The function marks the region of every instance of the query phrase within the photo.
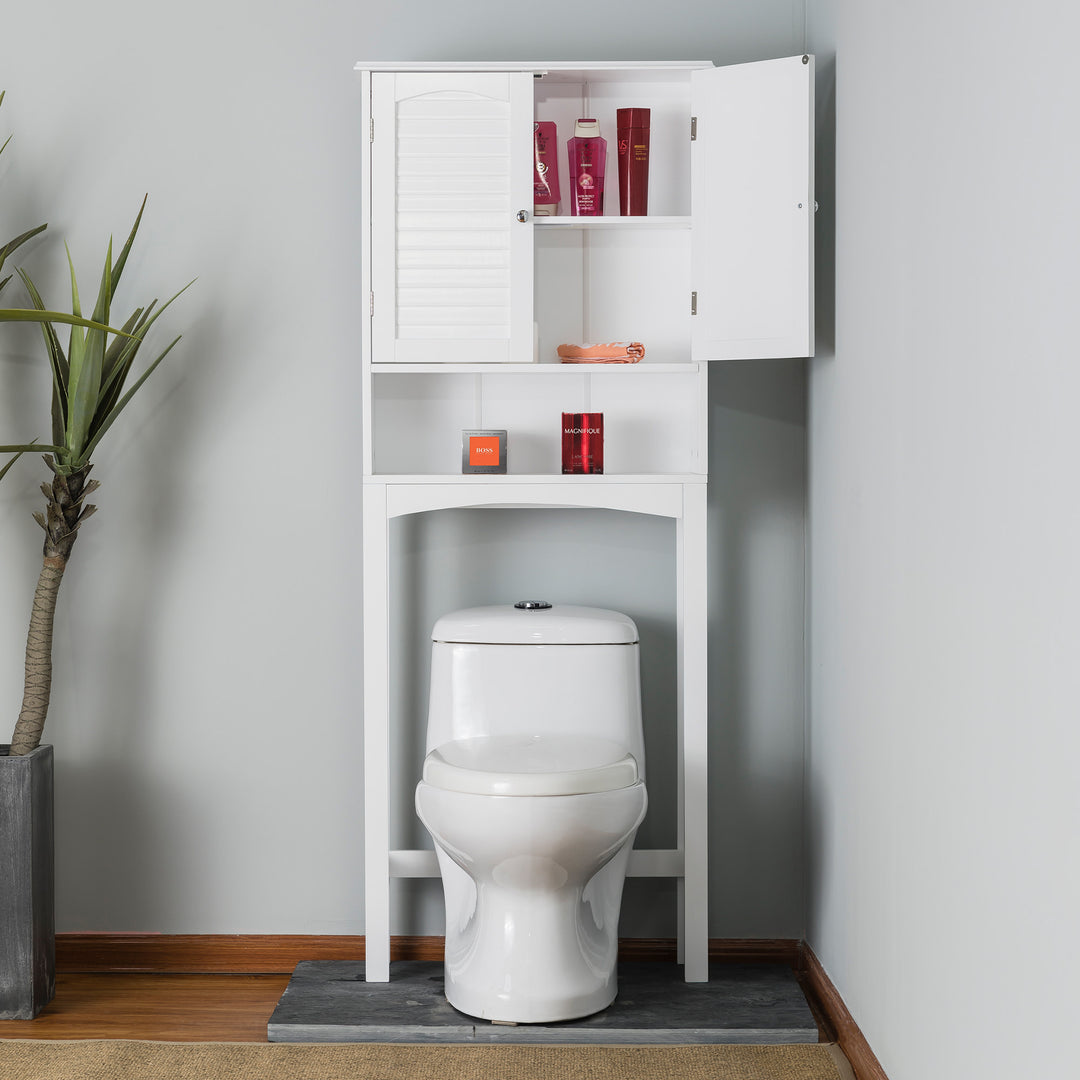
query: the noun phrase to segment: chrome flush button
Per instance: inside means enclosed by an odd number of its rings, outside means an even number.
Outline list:
[[[550,609],[553,605],[547,601],[539,600],[531,600],[527,601],[520,601],[514,604],[515,609],[530,610],[537,610]]]

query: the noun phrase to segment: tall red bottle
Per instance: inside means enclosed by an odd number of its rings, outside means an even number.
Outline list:
[[[617,110],[617,134],[620,211],[621,216],[643,216],[647,214],[650,128],[650,108],[625,108]]]

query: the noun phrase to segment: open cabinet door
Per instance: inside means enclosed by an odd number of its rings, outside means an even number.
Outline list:
[[[813,169],[814,58],[800,56],[692,72],[696,137],[692,145],[692,289],[697,295],[692,320],[692,354],[695,361],[809,356],[813,354],[813,250],[814,204]]]
[[[372,362],[457,363],[532,361],[532,75],[526,72],[468,73],[373,73],[371,84],[372,135],[371,166],[372,216],[370,227],[372,282]],[[528,212],[524,223],[515,216],[520,209]]]

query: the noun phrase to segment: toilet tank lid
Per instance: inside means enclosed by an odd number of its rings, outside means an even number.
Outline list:
[[[544,608],[523,608],[508,604],[465,609],[449,613],[437,620],[432,632],[432,641],[454,643],[512,644],[626,644],[639,642],[636,624],[628,616],[612,610],[566,605],[555,605]]]

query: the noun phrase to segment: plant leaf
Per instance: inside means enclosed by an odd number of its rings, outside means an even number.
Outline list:
[[[95,421],[106,416],[115,404],[123,389],[123,385],[135,357],[142,343],[146,327],[145,323],[146,313],[140,307],[130,316],[123,329],[132,336],[128,338],[115,337],[106,353],[101,387]]]
[[[146,193],[128,237],[117,259],[112,271],[113,288],[114,292],[119,282],[123,270],[126,264],[128,254],[131,248],[141,221],[148,197]]]
[[[74,467],[78,468],[87,463],[99,441],[144,382],[176,344],[180,341],[181,337],[177,336],[148,367],[103,421],[77,460],[73,463]]]
[[[51,411],[53,440],[57,443],[64,441],[67,422],[67,392],[69,367],[58,336],[50,322],[44,322],[42,327],[53,378],[53,391]],[[20,269],[19,274],[35,308],[44,309],[44,303],[34,283],[26,271]]]
[[[131,339],[123,342],[123,347],[103,383],[98,411],[91,429],[91,436],[98,430],[98,424],[102,423],[112,410],[118,397],[146,333],[161,314],[184,292],[194,284],[194,279],[155,310],[156,299],[149,304],[134,327],[130,328]],[[131,318],[140,315],[138,310]]]
[[[57,311],[31,308],[25,309],[0,309],[0,322],[57,323],[104,331],[111,334],[117,334],[123,332],[116,328],[97,323],[92,320]]]
[[[0,469],[0,482],[10,469],[21,456],[24,451],[19,451],[13,454],[15,455]]]
[[[24,243],[47,228],[47,224],[43,224],[23,233],[0,247],[0,267],[2,267],[7,258]]]
[[[85,347],[85,335],[80,327],[73,325],[70,331],[68,353],[68,379],[66,391],[67,401],[64,442],[70,444],[71,433],[71,400],[80,378]],[[81,318],[81,311],[75,270],[70,251],[65,243],[71,281],[73,314]]]
[[[69,356],[70,366],[68,389],[68,407],[66,443],[73,458],[80,459],[90,437],[92,421],[97,410],[106,345],[106,335],[99,330],[89,329],[82,344],[78,370],[73,355]],[[108,322],[112,291],[112,242],[110,238],[94,312],[94,321]]]
[[[26,444],[0,445],[0,453],[9,453],[20,454],[30,451],[46,451],[52,453],[65,450],[65,447],[53,446],[46,444],[41,444],[34,441]],[[10,463],[5,468],[10,467]]]

